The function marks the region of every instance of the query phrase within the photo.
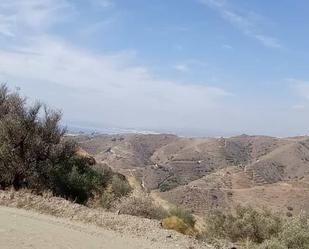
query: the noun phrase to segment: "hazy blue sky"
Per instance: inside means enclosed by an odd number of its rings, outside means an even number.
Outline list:
[[[6,82],[13,88],[18,87],[32,99],[40,99],[52,106],[63,110],[65,124],[72,125],[101,127],[134,128],[140,130],[169,131],[196,135],[226,135],[242,133],[277,135],[281,136],[307,134],[309,125],[309,2],[305,0],[224,0],[52,0],[0,0],[0,81]]]

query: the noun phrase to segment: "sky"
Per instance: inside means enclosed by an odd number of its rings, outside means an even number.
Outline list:
[[[0,82],[6,83],[12,90],[16,90],[29,97],[29,103],[39,100],[63,112],[63,123],[69,127],[162,132],[169,132],[191,136],[227,136],[241,134],[253,134],[279,136],[291,136],[308,134],[309,120],[309,17],[309,2],[304,0],[261,1],[257,0],[60,0],[0,0]]]

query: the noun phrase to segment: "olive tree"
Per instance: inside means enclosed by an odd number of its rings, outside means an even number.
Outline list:
[[[82,202],[86,201],[92,193],[105,185],[102,175],[90,167],[89,162],[84,158],[77,155],[77,146],[75,142],[64,139],[65,129],[60,126],[61,112],[53,110],[40,103],[36,103],[32,105],[27,105],[27,101],[17,92],[11,92],[6,85],[0,85],[0,184],[2,188],[12,186],[17,189],[22,188],[27,188],[39,191],[50,189],[56,194]]]

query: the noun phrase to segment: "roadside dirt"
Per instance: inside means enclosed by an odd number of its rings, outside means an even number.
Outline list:
[[[37,214],[33,212],[22,210],[14,208],[0,207],[0,248],[7,249],[19,248],[26,249],[35,248],[39,249],[43,248],[47,249],[60,248],[70,248],[75,249],[80,248],[99,249],[103,248],[110,249],[119,249],[126,248],[130,249],[139,248],[171,248],[173,247],[163,243],[142,239],[131,238],[126,236],[94,226],[70,221],[45,215]]]
[[[47,197],[34,195],[23,191],[16,192],[4,191],[0,191],[0,249],[11,249],[15,248],[24,249],[39,249],[43,248],[50,249],[86,248],[93,249],[120,249],[124,248],[153,249],[191,249],[212,248],[206,244],[199,242],[192,238],[185,236],[174,231],[162,229],[158,221],[146,219],[125,215],[119,215],[112,213],[106,212],[100,209],[92,209],[81,205],[75,204],[57,197]]]

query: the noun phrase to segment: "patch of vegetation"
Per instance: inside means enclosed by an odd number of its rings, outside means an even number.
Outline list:
[[[179,177],[174,176],[172,177],[171,177],[167,179],[162,183],[159,186],[159,188],[160,192],[164,192],[168,191],[177,187],[181,184],[181,181]]]
[[[250,207],[246,208],[242,207],[238,207],[235,214],[225,214],[218,210],[213,211],[206,217],[207,233],[211,236],[218,237],[227,238],[234,242],[241,241],[249,240],[258,243],[260,243],[274,236],[278,236],[283,223],[281,216],[273,213],[267,210],[258,211]]]
[[[196,221],[193,215],[191,210],[186,209],[179,207],[175,207],[177,208],[174,208],[169,211],[169,215],[172,216],[178,217],[180,219],[186,224],[191,227],[194,227]]]
[[[131,191],[132,190],[129,184],[126,180],[124,176],[117,174],[115,174],[111,176],[108,186],[105,189],[101,196],[101,198],[100,202],[102,207],[108,209],[112,208],[115,202],[119,201],[121,197],[127,196]]]
[[[258,245],[256,244],[252,244],[246,247],[249,249],[288,249],[284,244],[283,242],[276,238],[272,238],[274,239],[264,241],[264,242]]]
[[[106,184],[105,177],[100,172],[93,169],[87,164],[84,161],[84,159],[77,156],[73,156],[69,161],[62,164],[58,164],[53,167],[51,171],[51,175],[50,186],[46,186],[47,189],[51,189],[55,195],[58,195],[77,202],[80,203],[84,203],[91,197],[96,193],[102,192]]]
[[[281,242],[286,246],[286,248],[292,249],[296,249],[300,248],[307,249],[309,248],[309,222],[307,218],[305,217],[295,217],[297,218],[287,219],[282,228],[278,237]]]
[[[155,219],[160,220],[168,216],[168,212],[166,210],[159,206],[155,204],[151,198],[147,196],[139,197],[135,197],[131,197],[125,198],[118,204],[117,208],[121,214],[125,214],[142,217],[151,219]]]
[[[209,239],[217,238],[243,244],[245,248],[250,249],[309,249],[309,227],[308,218],[304,217],[289,218],[283,215],[271,212],[267,210],[256,210],[250,207],[238,207],[235,214],[226,214],[221,211],[216,210],[210,213],[206,218],[206,223],[207,227],[206,236]]]
[[[162,220],[162,227],[166,229],[169,229],[174,230],[183,234],[190,235],[197,235],[197,232],[194,227],[196,221],[191,211],[180,207],[176,207],[169,210],[168,215],[169,216]]]
[[[93,165],[93,161],[86,157],[82,156],[77,153],[78,149],[77,143],[64,138],[66,130],[60,126],[61,112],[50,109],[41,103],[37,103],[33,105],[27,105],[26,99],[20,96],[19,92],[10,92],[6,85],[0,85],[0,185],[2,189],[13,186],[16,189],[27,188],[35,191],[41,193],[47,190],[52,190],[53,194],[62,197],[73,200],[79,203],[84,203],[95,194],[102,193],[109,183],[111,181],[115,187],[118,196],[126,193],[126,185],[121,180],[114,177],[110,170],[99,170]]]
[[[170,229],[186,235],[195,235],[196,233],[196,232],[193,227],[192,227],[186,223],[180,218],[175,216],[171,216],[162,220],[162,227],[166,229]]]
[[[162,228],[174,230],[187,235],[197,235],[197,231],[194,229],[195,223],[195,218],[190,210],[184,209],[179,207],[166,210],[162,207],[154,203],[154,200],[148,196],[141,196],[137,197],[133,196],[129,196],[131,197],[122,198],[116,207],[120,214],[126,214],[145,218],[161,220]],[[108,200],[109,196],[108,195],[104,197]]]
[[[112,187],[112,191],[115,197],[119,198],[127,195],[131,190],[131,188],[129,184],[126,180],[124,176],[116,174],[112,177],[111,185]]]

